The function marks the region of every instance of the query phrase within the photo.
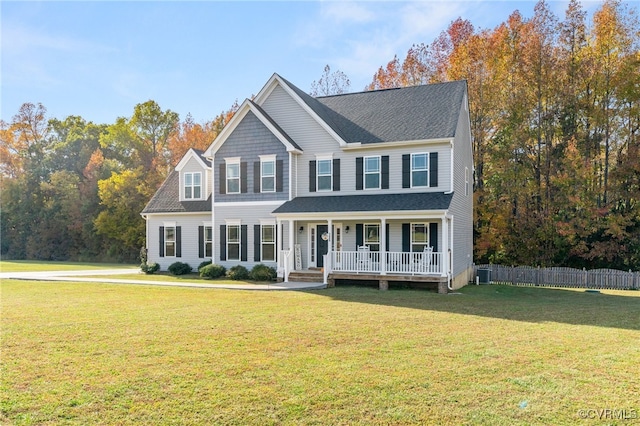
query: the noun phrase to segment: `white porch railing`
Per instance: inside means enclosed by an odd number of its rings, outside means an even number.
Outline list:
[[[390,274],[421,275],[444,275],[443,260],[443,253],[439,252],[386,252],[386,264],[385,273]],[[353,251],[330,251],[327,256],[329,261],[329,265],[325,264],[326,269],[328,265],[332,272],[344,272],[380,274],[382,270],[380,261],[381,253],[377,252]]]
[[[278,260],[277,271],[277,276],[283,279],[284,282],[288,282],[289,274],[293,268],[293,259],[291,255],[291,250],[281,250],[280,255]]]

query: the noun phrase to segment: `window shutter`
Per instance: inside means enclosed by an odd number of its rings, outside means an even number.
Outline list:
[[[198,229],[198,257],[200,258],[204,258],[204,226],[199,226]]]
[[[241,193],[247,193],[247,163],[245,162],[241,162],[240,166],[241,172],[240,185],[241,183]]]
[[[260,251],[261,243],[261,229],[260,225],[254,225],[254,261],[260,262],[261,258],[261,249]]]
[[[247,246],[247,225],[241,225],[241,261],[247,261],[247,251],[248,253]]]
[[[258,162],[254,162],[254,166],[253,187],[254,185],[253,192],[258,194],[261,190],[261,165],[259,161]]]
[[[282,192],[283,190],[283,160],[277,160],[276,163],[276,192]]]
[[[226,225],[220,225],[220,231],[219,235],[220,241],[220,259],[221,261],[225,261],[227,256],[226,245]]]
[[[363,188],[363,157],[357,157],[356,160],[356,190],[362,190]]]
[[[164,257],[164,251],[165,247],[164,240],[164,234],[165,230],[163,226],[162,226],[160,227],[159,228],[159,255],[160,257]]]
[[[333,162],[333,191],[340,191],[340,159],[334,159]]]
[[[386,223],[386,227],[385,231],[386,235],[385,239],[386,243],[385,246],[385,250],[388,251],[390,250],[390,224],[388,223]]]
[[[309,162],[309,192],[316,192],[316,162],[317,161],[313,160]]]
[[[363,245],[364,240],[363,235],[363,224],[356,224],[356,248]]]
[[[402,251],[405,252],[410,252],[411,250],[411,234],[410,236],[411,231],[410,224],[408,223],[403,223],[402,226]]]
[[[381,159],[381,189],[389,189],[389,156],[382,156]]]
[[[429,224],[429,240],[430,246],[434,248],[433,249],[434,253],[439,251],[438,244],[438,224],[434,222]]]
[[[181,226],[176,226],[176,257],[181,257]]]
[[[403,154],[402,159],[402,188],[410,188],[411,184],[411,154]]]
[[[429,163],[430,161],[429,168],[429,187],[438,187],[438,152],[434,152],[429,154]]]
[[[223,163],[219,165],[219,193],[222,194],[226,194],[226,165],[227,164]]]

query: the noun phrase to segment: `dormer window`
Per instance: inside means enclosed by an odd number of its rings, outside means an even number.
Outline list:
[[[202,176],[200,172],[194,172],[192,173],[184,173],[184,199],[202,199]]]

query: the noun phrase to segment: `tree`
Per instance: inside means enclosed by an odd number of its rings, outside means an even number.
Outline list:
[[[350,81],[346,74],[338,70],[332,73],[329,65],[327,64],[324,68],[323,73],[320,79],[312,82],[310,95],[315,97],[320,96],[326,96],[343,94],[349,92]]]

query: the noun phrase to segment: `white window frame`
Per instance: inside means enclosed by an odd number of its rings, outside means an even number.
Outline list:
[[[212,257],[213,255],[213,227],[210,225],[204,225],[204,234],[203,238],[204,244],[204,253],[205,257]]]
[[[260,189],[262,193],[271,193],[276,192],[276,173],[277,175],[276,166],[276,155],[269,155],[267,156],[260,156],[260,171],[261,175],[260,184],[261,188]],[[268,190],[265,190],[265,179],[272,179],[272,189]],[[272,164],[272,174],[269,175],[265,174],[265,164]]]
[[[226,192],[228,194],[241,194],[241,165],[240,158],[225,158],[226,168],[226,174],[225,178]],[[230,181],[237,181],[237,191],[230,191]],[[236,166],[237,168],[237,176],[231,177],[230,168]]]
[[[233,223],[227,224],[226,229],[226,259],[229,261],[240,261],[242,256],[242,246],[241,248],[242,240],[242,227],[240,223],[237,222]],[[237,254],[237,258],[232,258],[230,255],[230,245],[237,245],[238,249]],[[232,241],[230,237],[231,231],[233,229],[237,229],[237,241]]]
[[[183,176],[184,177],[183,194],[185,200],[198,200],[203,199],[202,176],[202,172],[185,172]],[[199,196],[195,197],[195,191],[197,188],[199,191]],[[195,181],[198,176],[199,183],[196,185]],[[188,189],[190,190],[188,195]]]
[[[425,187],[429,187],[429,165],[430,157],[428,152],[423,152],[419,153],[411,153],[411,166],[410,164],[411,171],[411,188],[418,187],[422,188]],[[425,178],[425,185],[418,185],[414,183],[414,173],[424,173],[426,177]],[[425,164],[424,168],[414,168],[414,159],[418,156],[425,156]]]
[[[333,190],[333,158],[320,158],[316,160],[316,192],[329,192]],[[320,164],[329,164],[329,172],[327,173],[320,174]],[[322,189],[321,190],[320,183],[321,178],[325,178],[324,181],[328,177],[329,183],[328,188]]]
[[[367,156],[369,157],[364,157],[363,162],[363,186],[365,190],[369,189],[373,190],[377,189],[381,189],[381,156]],[[367,176],[374,176],[377,175],[377,186],[368,186]],[[368,170],[368,160],[373,160],[377,160],[377,170]]]
[[[176,230],[177,228],[175,224],[164,226],[164,253],[165,257],[176,257]],[[172,231],[173,236],[169,239],[170,231]],[[172,254],[168,254],[169,252],[169,247],[171,247]]]
[[[424,248],[429,246],[429,223],[411,223],[410,238],[410,248],[411,252],[415,253],[419,252],[423,252]],[[419,241],[415,239],[416,233],[416,226],[424,227],[425,241]],[[414,249],[414,246],[421,246],[417,249]]]
[[[380,251],[380,223],[364,223],[363,226],[363,244],[369,247],[370,251]],[[370,235],[373,235],[377,238],[371,238]],[[371,230],[376,230],[374,235]]]
[[[265,261],[276,262],[276,224],[271,224],[265,223],[260,225],[260,260]],[[265,241],[264,236],[264,231],[267,227],[272,229],[272,241]],[[274,257],[267,259],[265,256],[265,246],[273,246],[272,252]]]

